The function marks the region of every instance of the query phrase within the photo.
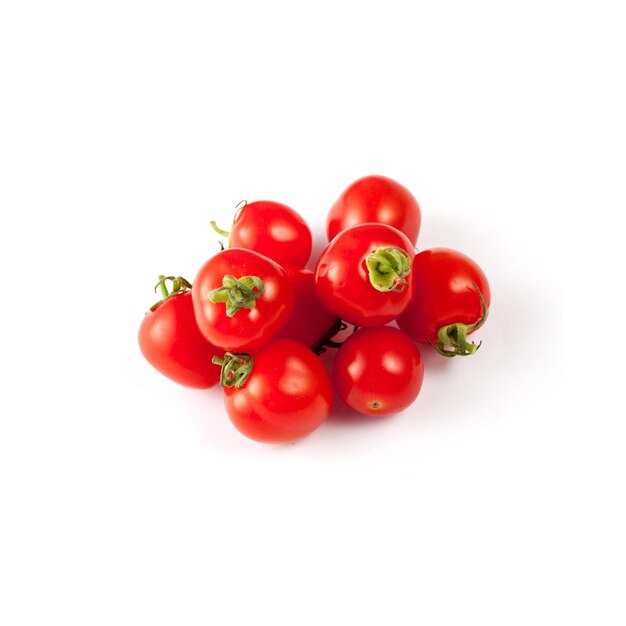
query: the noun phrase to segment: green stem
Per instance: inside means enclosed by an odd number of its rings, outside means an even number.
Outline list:
[[[162,303],[169,298],[184,292],[185,291],[192,288],[191,283],[184,278],[180,276],[177,277],[160,275],[157,283],[154,288],[154,291],[160,290],[162,298],[150,308],[151,311],[155,310]],[[171,281],[171,289],[168,289],[166,282]]]
[[[226,238],[227,242],[226,248],[230,248],[231,244],[231,231],[227,231],[221,228],[217,225],[216,221],[211,221],[210,224],[213,230],[221,236]],[[232,224],[234,225],[238,218],[241,211],[247,204],[247,200],[241,200],[235,207],[235,211]],[[224,245],[221,241],[220,244],[223,251]]]
[[[395,247],[389,247],[385,248],[381,247],[371,254],[366,259],[366,265],[368,269],[370,282],[374,288],[381,292],[387,292],[392,291],[399,292],[403,291],[407,283],[406,278],[411,270],[411,260],[406,251],[401,248]]]
[[[228,238],[230,237],[230,232],[222,229],[217,225],[216,221],[211,221],[210,224],[214,231],[221,235],[222,236]]]
[[[437,332],[438,342],[436,345],[427,340],[428,344],[444,357],[465,356],[469,356],[476,353],[483,342],[476,344],[467,340],[467,335],[482,326],[486,319],[488,311],[484,298],[476,283],[472,283],[479,297],[481,305],[481,317],[475,322],[468,325],[461,323],[455,323],[441,327]]]
[[[220,382],[223,387],[234,387],[239,388],[244,384],[252,372],[254,361],[252,357],[248,354],[225,352],[223,359],[215,355],[212,360],[213,364],[221,365]]]
[[[242,308],[253,309],[256,305],[256,300],[262,296],[264,289],[264,283],[258,276],[245,276],[238,279],[231,275],[225,275],[222,280],[222,287],[210,291],[207,295],[210,300],[215,303],[221,302],[225,303],[227,316],[232,317]]]

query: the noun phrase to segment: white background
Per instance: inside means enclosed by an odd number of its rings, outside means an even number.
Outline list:
[[[624,24],[610,3],[480,3],[335,2],[3,2],[0,11],[0,175],[2,306],[0,461],[0,621],[4,624],[419,624],[428,625],[625,624],[624,426],[605,380],[619,384],[620,308],[605,308],[609,282],[586,264],[609,270],[623,262],[609,240],[624,205]],[[446,360],[424,351],[426,375],[422,393],[411,409],[385,420],[354,419],[341,411],[307,439],[290,446],[262,446],[239,436],[222,410],[220,390],[190,391],[163,379],[142,360],[135,337],[159,273],[179,273],[192,280],[199,266],[218,249],[208,221],[226,223],[239,200],[274,199],[289,204],[308,218],[321,251],[325,213],[347,183],[370,172],[392,176],[411,189],[422,205],[423,225],[417,247],[457,247],[479,262],[491,280],[492,308],[475,358]]]

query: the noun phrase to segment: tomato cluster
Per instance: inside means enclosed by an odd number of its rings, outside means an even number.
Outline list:
[[[181,385],[198,388],[222,385],[225,408],[236,429],[253,440],[269,443],[295,442],[318,428],[331,414],[335,392],[353,410],[375,417],[403,411],[419,396],[425,370],[417,343],[429,346],[445,357],[474,355],[479,346],[467,338],[485,322],[490,304],[490,289],[484,272],[470,257],[449,248],[415,249],[421,223],[421,210],[414,196],[398,182],[382,176],[368,176],[351,183],[328,212],[327,229],[329,243],[316,262],[314,271],[305,268],[312,250],[311,230],[301,216],[287,205],[269,201],[242,203],[237,208],[230,232],[211,223],[215,231],[228,238],[228,246],[207,260],[197,273],[193,286],[182,277],[160,276],[157,286],[163,298],[146,313],[139,330],[139,345],[144,356],[158,371]],[[330,349],[336,350],[331,375],[318,355]]]

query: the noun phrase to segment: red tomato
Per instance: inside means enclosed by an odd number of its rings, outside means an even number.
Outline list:
[[[318,358],[309,348],[292,339],[276,339],[259,350],[254,356],[228,353],[224,357],[221,382],[224,386],[224,399],[227,412],[234,425],[242,434],[256,441],[267,443],[283,443],[297,440],[311,433],[323,423],[330,414],[333,401],[332,383],[326,369]]]
[[[312,247],[312,237],[309,227],[301,216],[291,208],[281,203],[270,201],[257,201],[244,205],[236,213],[230,233],[221,230],[212,222],[214,229],[224,235],[229,237],[229,247],[237,247],[252,250],[264,255],[281,265],[292,265],[300,268],[305,266],[310,256]]]
[[[423,251],[416,255],[413,266],[416,280],[416,297],[410,307],[398,320],[399,327],[415,340],[424,343],[429,343],[445,356],[466,355],[473,354],[478,346],[471,342],[466,341],[466,336],[473,332],[484,323],[488,312],[491,295],[488,281],[482,270],[472,259],[455,250],[443,248],[434,248]]]
[[[191,287],[186,281],[170,295],[165,287],[165,280],[182,280],[171,277],[161,277],[159,283],[164,289],[164,299],[155,305],[145,316],[140,326],[138,339],[141,352],[149,363],[165,376],[182,385],[195,388],[208,388],[218,383],[219,375],[211,359],[222,352],[209,343],[200,332],[195,320],[191,291],[185,290]]]
[[[369,222],[383,223],[395,227],[406,235],[414,247],[417,241],[421,223],[421,213],[419,205],[414,196],[401,184],[387,177],[374,175],[364,177],[352,183],[341,195],[330,210],[327,219],[327,234],[330,241],[341,231],[348,227],[358,224]]]
[[[410,265],[415,255],[413,246],[404,234],[392,227],[381,224],[361,224],[347,229],[338,234],[321,254],[315,270],[315,285],[320,300],[325,307],[346,322],[359,326],[377,326],[387,324],[407,309],[414,295],[414,280]]]
[[[315,289],[313,272],[305,269],[284,268],[291,280],[295,290],[295,302],[294,311],[290,319],[277,336],[296,340],[311,348],[318,346],[320,341],[328,337],[337,321],[337,317],[322,306]]]
[[[338,351],[333,368],[333,377],[337,394],[350,406],[361,413],[373,415],[386,415],[401,411],[410,405],[418,396],[423,382],[424,368],[419,350],[410,338],[398,329],[390,327],[364,328],[351,335]]]
[[[288,321],[292,313],[294,304],[294,290],[284,270],[272,260],[250,250],[231,248],[214,255],[200,269],[194,283],[192,293],[196,318],[200,330],[209,341],[216,346],[228,351],[253,351],[274,337]]]

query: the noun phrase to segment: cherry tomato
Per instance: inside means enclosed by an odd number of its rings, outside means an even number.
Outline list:
[[[292,313],[294,304],[294,290],[285,272],[276,262],[253,251],[236,248],[231,248],[214,255],[199,270],[192,291],[196,319],[201,332],[212,344],[225,350],[236,351],[253,351],[274,337],[288,321]]]
[[[334,334],[332,330],[337,324],[337,317],[322,306],[315,289],[313,272],[305,269],[284,268],[292,282],[296,293],[294,311],[290,319],[277,336],[296,340],[311,348],[318,346],[320,342]]]
[[[473,354],[478,346],[466,340],[466,336],[473,332],[484,323],[490,304],[491,295],[488,281],[482,270],[472,259],[457,251],[445,248],[435,248],[422,251],[416,255],[413,266],[416,280],[416,296],[410,307],[398,320],[399,327],[415,340],[424,343],[429,343],[445,356],[466,355]]]
[[[336,356],[333,369],[333,376],[336,392],[343,401],[354,409],[362,413],[372,415],[386,415],[398,412],[409,406],[418,396],[423,382],[424,368],[420,353],[417,347],[409,337],[401,331],[392,327],[378,327],[358,330],[345,341]]]
[[[315,270],[315,286],[321,302],[326,308],[345,321],[358,326],[377,326],[387,324],[407,309],[414,295],[414,281],[411,265],[415,254],[412,244],[404,234],[391,226],[370,223],[350,227],[338,234],[321,254]]]
[[[270,201],[256,201],[251,203],[245,203],[236,213],[230,233],[220,229],[212,222],[213,228],[223,235],[229,237],[229,247],[238,247],[255,251],[273,260],[282,266],[291,265],[300,268],[305,266],[310,256],[312,247],[312,237],[310,229],[304,220],[296,211],[281,203]]]
[[[346,228],[360,223],[373,222],[386,224],[396,228],[405,234],[415,247],[421,224],[421,213],[419,205],[414,196],[402,184],[383,176],[373,175],[364,177],[352,183],[341,195],[330,210],[327,219],[327,234],[330,241],[340,232]]]
[[[323,364],[309,348],[292,339],[276,339],[263,347],[254,355],[226,353],[222,365],[221,381],[224,386],[224,399],[227,412],[234,425],[242,434],[256,441],[267,443],[283,443],[297,440],[311,433],[323,423],[329,415],[333,404],[333,393],[331,380]]]
[[[195,388],[208,388],[218,383],[219,375],[211,359],[222,352],[207,341],[198,328],[194,314],[192,296],[189,283],[180,278],[161,276],[157,286],[161,286],[164,299],[152,307],[141,323],[138,336],[139,346],[143,355],[152,366],[165,376],[182,385]],[[171,280],[175,286],[172,293],[167,292],[165,280]]]

